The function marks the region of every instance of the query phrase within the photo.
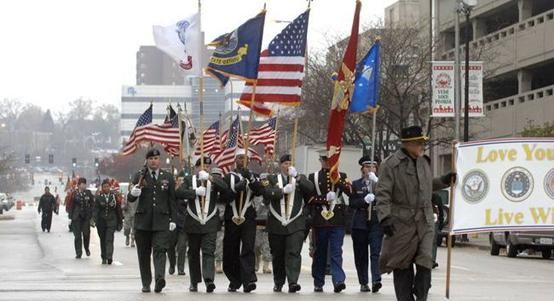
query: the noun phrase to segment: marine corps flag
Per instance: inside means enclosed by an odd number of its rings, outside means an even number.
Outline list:
[[[230,77],[237,77],[246,80],[255,80],[258,76],[258,70],[265,17],[265,10],[255,17],[249,20],[230,33],[224,34],[217,38],[210,44],[216,47],[210,59],[206,71],[211,75],[218,79],[224,86]]]
[[[361,2],[357,0],[350,38],[343,59],[343,61],[339,69],[335,84],[328,126],[328,134],[326,143],[329,161],[330,172],[330,176],[332,183],[337,183],[340,178],[338,167],[338,163],[342,146],[342,139],[346,114],[348,112],[353,89],[354,73],[356,62],[356,56],[358,37],[359,19],[359,15],[361,7]]]

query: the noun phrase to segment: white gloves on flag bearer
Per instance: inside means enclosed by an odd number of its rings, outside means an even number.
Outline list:
[[[369,175],[369,179],[373,182],[377,183],[378,182],[378,178],[374,172],[369,172],[368,177]]]
[[[206,195],[206,188],[202,186],[201,186],[197,188],[196,187],[195,193],[196,191],[196,195],[202,197]]]
[[[290,183],[288,184],[283,187],[283,191],[285,194],[289,194],[293,192],[294,190],[294,186]]]
[[[375,199],[375,195],[373,193],[369,193],[364,197],[364,201],[368,204],[372,203]]]
[[[336,193],[333,191],[331,191],[327,193],[326,197],[327,201],[332,201],[336,200]]]
[[[294,166],[290,166],[288,169],[288,174],[292,177],[297,177],[298,173],[295,167]]]
[[[209,178],[209,173],[203,170],[202,170],[200,171],[199,171],[198,175],[198,179],[202,181],[207,181]]]
[[[131,195],[134,197],[139,197],[141,194],[141,188],[138,187],[138,184],[134,186],[131,190]]]
[[[176,228],[176,223],[172,222],[170,222],[169,225],[169,231],[174,231]]]

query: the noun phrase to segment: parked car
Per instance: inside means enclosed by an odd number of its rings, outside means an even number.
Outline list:
[[[7,211],[11,209],[15,204],[12,197],[9,195],[5,193],[0,193],[0,214],[3,214],[4,211]]]
[[[552,255],[552,250],[554,250],[554,232],[548,232],[491,232],[489,238],[491,246],[491,250],[490,252],[492,256],[498,256],[501,248],[506,248],[507,257],[515,257],[522,251],[528,249],[541,252],[544,259],[549,259]]]

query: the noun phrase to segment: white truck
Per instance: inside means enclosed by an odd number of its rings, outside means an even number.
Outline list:
[[[318,171],[321,167],[319,160],[319,155],[318,151],[325,149],[325,145],[301,145],[296,148],[295,168],[297,168],[298,172],[306,175],[313,172]],[[358,165],[358,161],[361,157],[363,153],[362,148],[354,146],[343,146],[343,148],[340,156],[339,167],[339,171],[347,174],[348,178],[352,181],[359,178],[361,175],[360,166]]]

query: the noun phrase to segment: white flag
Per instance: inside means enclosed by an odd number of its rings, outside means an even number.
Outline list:
[[[198,76],[202,76],[202,36],[200,26],[200,13],[195,14],[166,27],[160,26],[153,26],[153,33],[156,46],[177,61],[181,69],[188,74]]]

